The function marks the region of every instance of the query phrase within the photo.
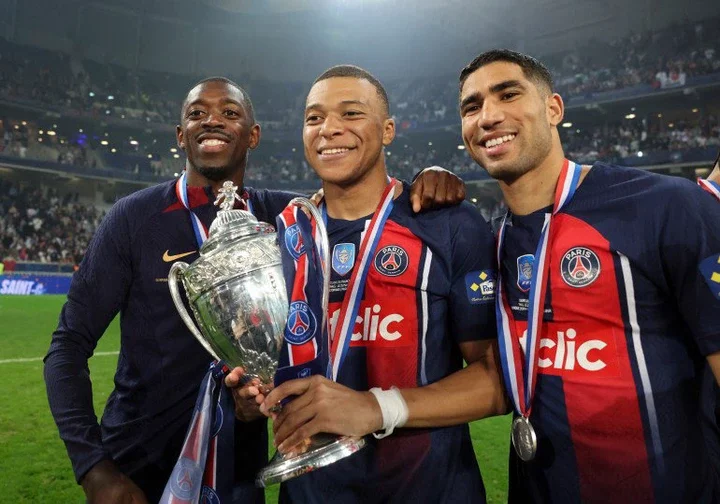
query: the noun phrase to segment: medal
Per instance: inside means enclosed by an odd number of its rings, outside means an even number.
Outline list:
[[[513,446],[520,459],[527,462],[533,459],[537,450],[537,436],[529,420],[536,381],[539,345],[550,267],[549,241],[552,217],[565,207],[572,198],[579,184],[582,167],[565,159],[557,184],[552,212],[545,215],[544,221],[532,268],[532,274],[529,285],[526,346],[524,353],[517,333],[513,316],[505,291],[502,275],[502,248],[506,230],[507,214],[504,219],[498,235],[497,256],[498,274],[496,304],[499,350],[506,390],[518,415],[513,421],[511,435]]]
[[[520,459],[526,462],[531,461],[535,456],[537,449],[537,437],[534,429],[528,419],[522,416],[518,416],[512,421],[511,436],[512,443],[517,454]]]

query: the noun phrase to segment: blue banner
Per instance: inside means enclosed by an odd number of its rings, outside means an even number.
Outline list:
[[[31,295],[54,294],[68,294],[72,275],[51,275],[12,274],[14,275],[0,275],[0,295]]]

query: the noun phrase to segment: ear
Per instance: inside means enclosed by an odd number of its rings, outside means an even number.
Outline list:
[[[564,115],[564,104],[560,94],[554,93],[546,99],[546,113],[548,121],[551,126],[557,127],[562,122]]]
[[[178,147],[184,151],[185,151],[184,134],[182,129],[180,125],[176,125],[176,139]]]
[[[383,126],[383,138],[382,142],[385,147],[391,144],[395,137],[395,123],[394,119],[390,118],[384,121]]]
[[[261,129],[260,125],[256,123],[252,126],[250,131],[249,146],[250,149],[255,149],[259,144],[261,136]]]

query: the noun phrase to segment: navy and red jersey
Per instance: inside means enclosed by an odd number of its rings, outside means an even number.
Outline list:
[[[150,502],[157,502],[179,454],[203,377],[212,358],[194,338],[180,318],[169,293],[167,278],[172,262],[180,260],[190,263],[198,257],[198,247],[191,223],[191,217],[176,196],[175,182],[171,181],[135,193],[117,202],[98,228],[74,277],[45,361],[45,376],[51,409],[70,457],[78,482],[89,469],[103,459],[111,459],[145,491]],[[87,360],[111,321],[120,312],[121,344],[114,389],[110,395],[99,426],[94,412]],[[259,421],[247,424],[236,423],[236,471],[239,483],[248,489],[248,499],[262,501],[263,493],[254,489],[254,476],[267,459],[266,422]],[[294,194],[249,189],[250,201],[258,220],[272,223]],[[208,228],[218,212],[210,187],[187,187],[190,207]]]
[[[568,205],[552,219],[550,241],[550,271],[538,359],[538,377],[530,420],[538,435],[537,458],[526,464],[511,453],[510,496],[511,502],[717,502],[720,497],[712,460],[701,427],[708,421],[702,388],[707,356],[720,350],[720,208],[712,197],[687,180],[653,174],[596,162]],[[502,270],[518,335],[526,331],[530,268],[547,208],[525,216],[511,216],[502,257]]]
[[[494,238],[487,224],[473,207],[466,203],[456,207],[414,215],[410,209],[407,184],[405,190],[396,200],[371,262],[348,353],[337,381],[358,391],[378,387],[385,389],[419,387],[433,383],[462,368],[463,362],[458,343],[495,337],[494,304]],[[426,429],[397,429],[394,434],[381,440],[368,437],[369,446],[357,453],[328,467],[289,481],[281,489],[281,501],[310,503],[435,502],[485,502],[485,492],[470,437],[468,424],[450,427]],[[370,218],[348,221],[329,218],[328,227],[332,257],[329,316],[332,324],[336,323],[348,282],[357,263],[361,236]]]

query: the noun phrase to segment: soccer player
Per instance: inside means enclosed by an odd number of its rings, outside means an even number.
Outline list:
[[[495,50],[478,55],[460,74],[460,110],[463,140],[473,159],[498,181],[510,210],[498,235],[498,329],[506,388],[519,414],[514,421],[509,493],[511,502],[718,502],[720,494],[702,433],[701,376],[707,360],[716,377],[720,376],[720,209],[711,197],[686,180],[600,163],[581,167],[565,159],[557,129],[564,113],[562,97],[554,93],[550,72],[534,58],[508,50]],[[519,281],[523,262],[533,262],[533,278],[527,283]]]
[[[337,66],[326,71],[315,81],[307,97],[303,138],[306,158],[323,182],[331,251],[339,248],[351,256],[349,261],[333,260],[329,314],[334,339],[345,335],[350,347],[335,382],[319,376],[285,382],[269,393],[260,409],[265,411],[288,396],[296,396],[274,419],[275,438],[281,452],[292,452],[305,439],[318,432],[361,436],[373,432],[383,439],[369,438],[369,446],[346,459],[283,484],[280,497],[283,502],[485,502],[485,493],[466,421],[504,412],[506,407],[496,360],[493,294],[494,237],[480,214],[468,204],[418,215],[412,215],[407,184],[403,184],[383,228],[372,228],[380,237],[375,249],[361,248],[361,238],[374,212],[381,212],[390,187],[383,150],[395,137],[395,125],[389,115],[387,94],[381,84],[365,70],[352,66]],[[342,305],[362,265],[367,265],[367,279],[360,287],[358,317],[341,336]],[[463,359],[470,364],[463,369]]]
[[[177,128],[177,141],[188,157],[183,177],[142,190],[118,201],[98,228],[72,284],[45,362],[45,376],[50,407],[68,451],[77,481],[81,483],[90,503],[157,502],[179,454],[192,413],[198,389],[211,358],[185,327],[170,297],[167,285],[168,272],[174,260],[194,261],[204,234],[216,215],[215,195],[225,179],[242,188],[249,150],[259,145],[260,132],[249,96],[234,82],[221,78],[209,78],[191,88],[182,106],[180,124]],[[236,500],[243,502],[264,502],[263,492],[254,487],[254,476],[267,459],[266,425],[257,409],[237,400],[236,415],[249,423],[236,423]],[[87,361],[112,319],[120,312],[121,346],[114,386],[99,426],[95,415]],[[289,193],[245,188],[242,192],[249,208],[259,220],[272,223],[294,195]],[[435,171],[416,186],[415,203],[425,205],[461,194],[453,176]]]

